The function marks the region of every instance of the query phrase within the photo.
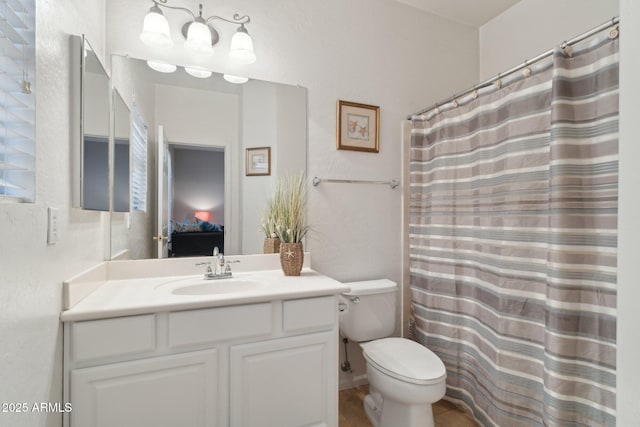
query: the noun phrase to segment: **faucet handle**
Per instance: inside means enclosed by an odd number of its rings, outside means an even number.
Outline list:
[[[239,260],[228,260],[230,261],[226,261],[225,272],[226,273],[231,273],[231,264],[233,263],[237,263],[241,261]]]
[[[213,271],[211,266],[211,262],[199,262],[194,265],[198,266],[203,265],[207,265],[207,270],[206,268],[205,276],[209,276],[213,274]]]

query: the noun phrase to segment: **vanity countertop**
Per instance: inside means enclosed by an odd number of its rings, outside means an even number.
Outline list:
[[[314,271],[308,267],[303,269],[300,276],[285,276],[280,269],[252,271],[234,273],[232,280],[202,280],[202,274],[153,277],[124,278],[105,281],[95,286],[93,290],[61,314],[61,320],[65,322],[90,320],[161,312],[246,304],[280,300],[314,297],[348,292],[350,288],[342,283]],[[197,284],[194,286],[216,286],[217,282],[228,287],[236,284],[240,285],[238,290],[233,289],[218,293],[204,294],[187,294],[173,293],[178,289],[185,288],[185,284]],[[256,283],[263,284],[255,288],[242,289],[242,284],[251,285]]]

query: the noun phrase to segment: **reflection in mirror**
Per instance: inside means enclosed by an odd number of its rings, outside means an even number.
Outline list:
[[[109,211],[109,105],[110,81],[104,67],[86,38],[73,36],[72,43],[74,67],[80,71],[79,78],[72,82],[79,86],[80,100],[78,113],[80,136],[74,143],[78,145],[74,150],[78,154],[73,162],[80,163],[73,168],[81,172],[74,179],[74,204],[85,209]]]
[[[124,249],[132,259],[157,257],[157,213],[168,212],[168,256],[211,255],[215,245],[227,255],[261,253],[264,237],[260,232],[260,215],[266,199],[271,192],[277,175],[306,170],[307,137],[306,90],[299,87],[255,80],[242,84],[226,82],[221,74],[214,73],[210,78],[199,79],[187,74],[181,66],[174,73],[166,74],[150,69],[145,60],[114,56],[112,60],[112,76],[114,84],[130,107],[135,103],[148,125],[149,155],[149,188],[155,190],[149,195],[148,213],[131,212],[130,227],[125,216],[112,215],[112,238],[127,244],[113,245],[120,257]],[[245,149],[257,147],[271,147],[271,176],[246,176],[245,171]],[[166,136],[169,154],[167,166],[157,171],[158,129]],[[158,185],[157,178],[166,175],[168,189]],[[163,189],[162,198],[154,193]],[[156,205],[158,200],[167,200],[160,206]]]
[[[114,89],[113,96],[113,108],[114,120],[113,124],[114,138],[114,156],[113,211],[118,212],[128,212],[130,207],[130,133],[131,129],[130,122],[130,111],[118,91]]]

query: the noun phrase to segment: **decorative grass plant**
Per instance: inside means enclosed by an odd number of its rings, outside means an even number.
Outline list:
[[[300,243],[310,229],[306,222],[306,210],[307,196],[306,179],[304,173],[299,173],[294,175],[288,175],[278,178],[275,191],[272,199],[275,224],[275,233],[283,243]]]
[[[280,259],[282,268],[286,276],[300,276],[304,255],[302,245],[302,240],[309,231],[309,227],[306,223],[306,212],[307,194],[305,174],[301,172],[297,174],[278,177],[275,190],[264,209],[262,217],[262,228],[266,236],[264,249],[264,253],[274,253],[270,242],[274,233],[280,245]]]
[[[265,235],[265,238],[263,246],[263,253],[267,254],[280,253],[280,240],[276,232],[277,214],[276,201],[275,195],[268,199],[265,207],[262,212],[261,227]]]

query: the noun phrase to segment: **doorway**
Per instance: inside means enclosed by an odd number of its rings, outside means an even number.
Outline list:
[[[171,231],[169,256],[175,257],[190,256],[211,256],[214,247],[218,247],[220,252],[224,252],[225,196],[225,147],[211,147],[169,143],[169,149],[172,162],[169,181],[171,190],[168,201],[171,214]]]

